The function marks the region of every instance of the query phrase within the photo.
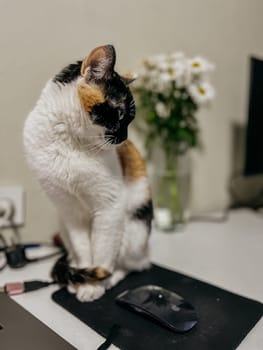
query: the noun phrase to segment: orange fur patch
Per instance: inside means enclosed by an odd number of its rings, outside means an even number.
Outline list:
[[[102,91],[99,87],[82,82],[78,86],[78,93],[80,100],[81,104],[85,111],[90,113],[94,105],[105,102],[105,98],[104,95]]]
[[[92,274],[94,277],[95,278],[99,280],[102,280],[106,278],[111,276],[111,273],[107,270],[101,267],[96,267],[92,270]]]
[[[130,181],[134,181],[146,175],[146,167],[144,159],[141,156],[139,152],[131,141],[127,140],[120,144],[120,145],[117,149],[121,164],[124,176],[126,178]]]

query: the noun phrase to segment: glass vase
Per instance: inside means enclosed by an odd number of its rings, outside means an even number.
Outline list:
[[[155,167],[154,193],[155,215],[155,225],[158,230],[168,232],[181,231],[188,220],[190,211],[189,207],[190,203],[191,172],[190,165],[191,165],[189,152],[187,152],[182,155],[175,154],[164,154],[164,165],[161,170]]]

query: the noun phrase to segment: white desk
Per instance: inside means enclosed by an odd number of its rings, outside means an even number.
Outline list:
[[[246,210],[239,210],[231,213],[229,219],[224,223],[189,223],[182,233],[167,234],[154,232],[151,241],[153,262],[175,269],[186,274],[244,296],[263,302],[263,276],[262,272],[263,262],[263,217]],[[104,339],[95,332],[51,300],[50,295],[58,287],[52,286],[42,290],[14,297],[15,300],[79,350],[94,350],[102,343]],[[48,279],[50,268],[54,261],[53,260],[31,265],[19,270],[6,269],[0,273],[0,286],[5,283],[19,280],[42,279]],[[238,350],[263,350],[263,318],[260,321],[239,346]],[[111,345],[111,349],[117,348]]]

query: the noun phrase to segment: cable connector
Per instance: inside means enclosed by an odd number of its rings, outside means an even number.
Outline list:
[[[18,282],[8,283],[3,286],[5,287],[0,287],[0,292],[4,292],[10,296],[16,295],[24,293],[38,290],[49,286],[56,283],[57,282],[52,281],[48,281],[32,280],[33,281]]]

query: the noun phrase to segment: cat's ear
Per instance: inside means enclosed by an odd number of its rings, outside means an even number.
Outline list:
[[[81,75],[88,80],[94,79],[96,80],[100,80],[108,77],[112,74],[116,60],[116,55],[114,47],[111,45],[104,45],[106,46],[101,46],[94,49],[83,61],[81,68]]]
[[[133,82],[137,79],[137,76],[134,74],[124,74],[126,75],[121,75],[120,77],[124,84],[127,85],[131,84]]]

